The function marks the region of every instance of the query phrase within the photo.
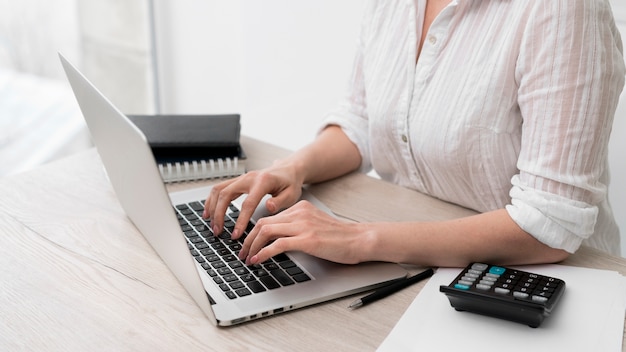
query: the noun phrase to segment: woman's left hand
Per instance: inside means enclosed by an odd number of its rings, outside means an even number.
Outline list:
[[[288,251],[301,251],[311,255],[335,262],[347,264],[355,264],[361,262],[364,255],[363,247],[365,234],[361,232],[362,228],[359,224],[346,222],[333,217],[319,209],[307,201],[300,201],[293,206],[278,214],[260,219],[245,240],[239,255],[240,259],[245,260],[250,265],[261,263],[278,254]]]

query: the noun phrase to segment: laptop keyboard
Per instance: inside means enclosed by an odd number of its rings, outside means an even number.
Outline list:
[[[204,209],[204,200],[174,206],[178,220],[185,236],[191,253],[195,259],[229,299],[234,299],[311,280],[309,276],[294,262],[286,254],[280,254],[263,263],[252,266],[248,266],[237,257],[244,240],[253,227],[253,223],[249,223],[245,232],[238,241],[231,239],[231,232],[234,228],[239,212],[237,208],[231,204],[224,220],[224,231],[219,236],[215,236],[209,224],[202,219],[202,213]]]

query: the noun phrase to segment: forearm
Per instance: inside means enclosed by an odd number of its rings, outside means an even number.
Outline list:
[[[548,247],[524,231],[511,219],[506,210],[503,209],[464,218],[440,222],[414,223],[391,223],[359,224],[366,237],[364,243],[364,259],[438,266],[464,266],[473,261],[493,263],[506,265],[557,262],[567,258],[567,252]]]
[[[361,157],[357,148],[349,139],[338,126],[329,126],[321,132],[318,136],[312,143],[297,151],[285,159],[279,162],[292,165],[302,184],[317,183],[332,179],[346,174],[359,168],[361,161]]]

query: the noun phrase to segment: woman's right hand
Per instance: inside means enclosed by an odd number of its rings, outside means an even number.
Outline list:
[[[249,172],[236,178],[219,183],[213,187],[205,203],[205,209],[203,217],[210,220],[213,231],[216,235],[222,232],[225,214],[231,202],[243,194],[247,194],[240,210],[240,214],[232,234],[232,239],[238,239],[243,233],[252,215],[264,196],[268,194],[272,196],[264,204],[269,212],[274,214],[296,203],[301,196],[303,183],[302,178],[299,177],[293,164],[286,161],[277,161],[271,166],[265,169]]]
[[[231,201],[246,193],[247,195],[240,210],[240,214],[232,234],[232,239],[238,239],[243,234],[252,215],[265,195],[271,195],[265,205],[269,212],[274,214],[295,204],[299,199],[302,193],[302,188],[305,183],[317,183],[341,176],[358,169],[361,162],[361,156],[357,148],[338,126],[330,125],[320,132],[313,142],[282,160],[277,161],[269,167],[258,171],[252,171],[233,179],[227,180],[214,186],[205,203],[205,211],[202,217],[210,219],[214,233],[218,234],[222,232],[225,214]]]

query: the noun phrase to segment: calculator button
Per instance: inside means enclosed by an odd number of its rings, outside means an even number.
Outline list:
[[[453,286],[457,289],[465,290],[469,290],[470,286],[457,283]]]
[[[460,281],[464,281],[469,282],[473,284],[476,280],[475,278],[469,277],[462,277]]]
[[[519,284],[519,287],[527,288],[530,289],[534,289],[536,286],[536,284],[525,282],[523,282]]]
[[[459,279],[458,284],[469,286],[473,285],[473,282],[471,281],[464,280],[460,280]]]
[[[499,281],[503,284],[515,285],[517,282],[516,280],[512,279],[507,279]]]
[[[532,299],[533,301],[537,302],[544,303],[548,301],[548,299],[549,298],[540,296],[534,295],[533,294]]]
[[[496,266],[492,266],[489,270],[489,273],[494,274],[499,276],[500,275],[505,274],[503,273],[507,270],[505,268]]]
[[[544,291],[543,292],[539,292],[535,291],[533,294],[534,296],[543,297],[549,298],[552,294],[552,293]]]
[[[517,298],[521,298],[524,299],[529,297],[529,294],[527,293],[516,291],[514,293],[513,291],[513,296]]]
[[[553,281],[552,282],[548,281],[550,282],[546,282],[542,284],[543,287],[555,289],[558,285],[558,283]]]
[[[501,294],[507,294],[511,291],[509,290],[504,288],[498,287],[497,286],[494,290],[496,293]]]
[[[474,263],[471,268],[476,270],[483,271],[487,269],[488,267],[488,265],[483,263]]]
[[[492,286],[491,285],[479,284],[475,286],[477,287],[475,288],[482,290],[486,290],[484,291],[491,289]]]
[[[535,291],[540,292],[550,292],[550,293],[554,292],[555,289],[550,287],[540,286],[541,287],[537,287]]]

